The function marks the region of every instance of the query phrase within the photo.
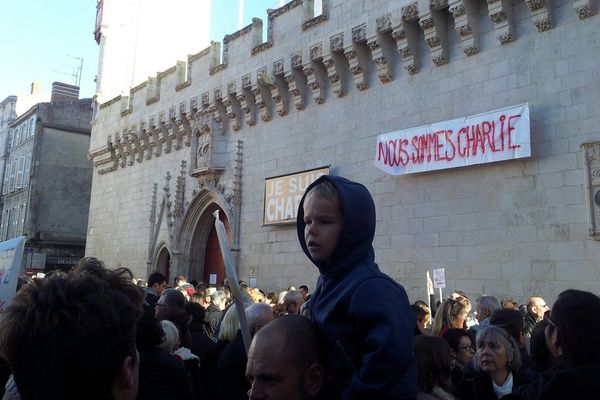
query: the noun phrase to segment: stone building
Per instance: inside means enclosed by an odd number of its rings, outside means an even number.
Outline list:
[[[533,292],[552,300],[561,290],[574,287],[600,293],[599,205],[600,127],[600,33],[594,0],[509,2],[501,0],[399,1],[323,0],[321,13],[315,18],[312,0],[295,0],[268,12],[267,41],[262,43],[263,21],[256,20],[250,25],[131,88],[127,95],[100,102],[92,126],[90,154],[94,169],[86,253],[103,258],[110,265],[129,267],[142,277],[155,269],[204,281],[222,279],[214,235],[214,210],[226,224],[240,277],[256,280],[260,288],[275,290],[305,283],[313,287],[318,273],[300,250],[293,220],[296,202],[306,184],[320,173],[342,175],[366,184],[377,205],[376,260],[382,269],[405,286],[412,300],[425,297],[425,271],[444,267],[446,290],[461,289],[474,296],[483,293],[523,300]],[[459,152],[477,156],[449,169],[440,164],[441,152],[457,145]],[[384,165],[411,161],[417,168],[398,171]],[[462,125],[468,131],[435,130],[437,126]],[[523,110],[507,119],[502,110]],[[511,125],[518,115],[524,126]],[[501,157],[495,141],[502,137]],[[521,142],[510,141],[519,132]]]
[[[40,86],[39,82],[32,82],[30,93],[20,93],[6,97],[0,104],[0,194],[2,191],[1,186],[4,181],[4,173],[7,159],[9,155],[11,145],[10,140],[11,125],[16,118],[31,108],[34,104],[49,100],[48,96],[40,94]]]
[[[2,193],[2,217],[0,223],[0,241],[26,235],[24,267],[39,270],[46,270],[69,267],[77,262],[84,254],[92,173],[92,168],[86,156],[90,141],[90,123],[92,116],[91,99],[78,100],[78,88],[55,82],[53,86],[51,102],[38,103],[15,119],[10,126],[10,134]]]

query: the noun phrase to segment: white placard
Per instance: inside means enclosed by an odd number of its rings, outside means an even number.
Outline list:
[[[21,262],[24,249],[25,237],[21,237],[2,242],[0,242],[0,315],[12,300],[15,294],[19,275],[21,274],[22,267]]]
[[[439,288],[445,288],[445,275],[444,268],[440,268],[438,269],[434,269],[433,272],[433,284],[434,288],[438,289]]]
[[[531,156],[529,105],[526,103],[477,115],[465,117],[387,133],[378,136],[375,151],[375,166],[388,174],[399,175],[467,166],[527,157]]]
[[[210,274],[209,277],[209,284],[214,285],[218,284],[217,283],[217,274]]]
[[[253,288],[257,288],[258,287],[257,283],[257,279],[258,278],[250,276],[248,280],[249,287]]]

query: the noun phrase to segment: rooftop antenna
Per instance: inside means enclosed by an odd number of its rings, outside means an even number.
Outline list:
[[[77,57],[66,54],[66,56],[79,61],[79,66],[78,66],[75,74],[76,86],[79,87],[80,87],[81,78],[83,65],[83,58],[79,57]]]
[[[83,58],[72,56],[67,54],[64,56],[66,56],[79,61],[79,66],[74,68],[73,67],[74,71],[75,72],[71,73],[55,70],[53,71],[59,73],[73,77],[75,80],[75,86],[80,87],[81,78],[83,65]]]

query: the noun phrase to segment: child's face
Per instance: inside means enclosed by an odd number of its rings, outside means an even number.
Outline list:
[[[318,194],[309,194],[306,198],[303,206],[305,227],[304,232],[304,238],[309,252],[314,261],[327,261],[331,256],[336,246],[341,234],[343,227],[343,217],[340,208],[339,200],[337,198],[332,200],[326,198]]]

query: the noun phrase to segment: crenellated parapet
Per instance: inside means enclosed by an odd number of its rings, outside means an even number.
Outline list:
[[[564,20],[551,18],[557,4],[549,0],[526,0],[526,7],[515,8],[509,0],[487,0],[485,5],[473,0],[447,0],[389,1],[375,13],[352,13],[354,20],[344,20],[348,1],[355,7],[364,7],[364,3],[356,0],[326,0],[320,13],[315,13],[313,0],[294,0],[277,9],[268,11],[267,40],[262,42],[263,22],[259,19],[223,39],[223,44],[212,42],[209,47],[182,60],[133,87],[130,92],[98,105],[89,157],[100,175],[177,152],[189,151],[189,168],[191,175],[213,174],[226,168],[226,143],[233,141],[232,135],[251,134],[253,128],[345,96],[358,95],[376,86],[409,79],[423,69],[436,69],[459,58],[472,57],[486,50],[480,44],[499,46],[515,41],[515,20],[521,24],[531,21],[540,35]],[[592,0],[576,0],[571,4],[575,11],[570,18],[575,21],[597,18]],[[449,48],[459,48],[463,51],[449,53]],[[525,13],[514,18],[513,12]]]

